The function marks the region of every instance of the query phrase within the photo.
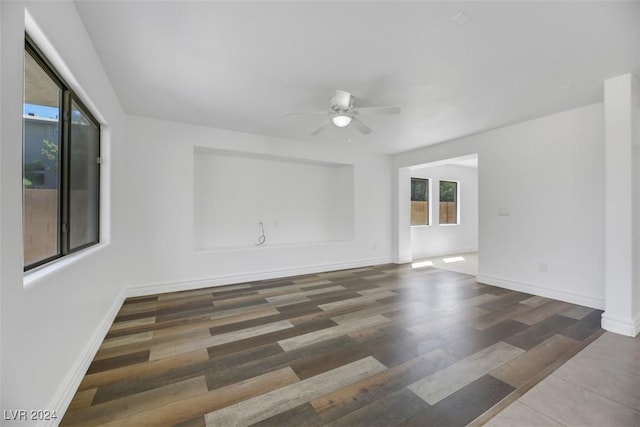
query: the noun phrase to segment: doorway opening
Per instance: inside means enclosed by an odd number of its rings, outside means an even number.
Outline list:
[[[478,229],[478,154],[473,154],[465,156],[453,158],[407,167],[410,181],[405,184],[411,186],[410,218],[409,222],[408,249],[414,268],[433,267],[477,276],[478,268],[479,236]]]

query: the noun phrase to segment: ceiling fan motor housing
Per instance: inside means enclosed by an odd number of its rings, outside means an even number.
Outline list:
[[[330,98],[331,106],[333,112],[338,113],[345,113],[351,111],[353,108],[354,101],[354,97],[348,92],[340,90],[336,90],[336,94]]]

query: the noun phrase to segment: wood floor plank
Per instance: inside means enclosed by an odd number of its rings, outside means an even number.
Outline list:
[[[582,318],[569,327],[562,331],[562,334],[568,337],[581,341],[587,338],[600,329],[602,315],[602,311],[598,310],[595,310]]]
[[[157,408],[153,411],[135,414],[112,423],[114,427],[125,425],[141,427],[154,427],[164,425],[173,425],[188,421],[201,414],[205,414],[216,410],[295,383],[300,381],[290,368],[283,368],[278,370],[211,391],[206,391],[202,393],[182,399],[176,399]]]
[[[507,320],[496,325],[474,334],[452,342],[445,345],[445,350],[459,358],[463,358],[468,356],[501,341],[506,341],[515,334],[527,329],[527,325],[511,320]]]
[[[338,314],[332,314],[331,319],[340,324],[346,324],[364,317],[376,315],[383,315],[390,319],[396,318],[390,313],[408,311],[414,314],[420,314],[424,315],[427,309],[423,303],[411,301],[409,301],[391,304],[381,304],[377,302],[372,302],[373,305],[356,310],[350,310],[346,312]]]
[[[520,303],[534,307],[538,307],[551,301],[553,301],[549,299],[544,297],[538,296],[530,296],[532,297],[520,301]]]
[[[433,317],[429,319],[406,328],[411,332],[417,335],[424,336],[428,335],[430,333],[457,323],[471,320],[489,313],[485,310],[477,307],[473,307],[468,309],[455,312],[450,314],[442,315],[437,314],[438,317]]]
[[[224,425],[247,426],[264,420],[296,407],[316,397],[320,396],[345,385],[368,377],[387,368],[370,356],[324,373],[278,389],[255,398],[249,399],[206,414],[205,419],[208,426],[220,426]]]
[[[309,302],[310,300],[306,295],[302,294],[289,294],[283,293],[285,294],[267,297],[266,296],[266,300],[270,303],[275,304],[288,304],[304,302]]]
[[[387,395],[332,422],[326,424],[327,426],[336,427],[351,427],[357,425],[365,425],[369,427],[384,427],[397,425],[429,406],[421,399],[409,390],[404,387]]]
[[[285,329],[294,327],[293,323],[285,320],[248,328],[237,331],[211,336],[189,341],[178,345],[174,343],[157,345],[153,347],[149,356],[150,360],[154,360],[202,348],[206,348],[269,333]]]
[[[469,325],[479,330],[483,330],[496,325],[506,320],[513,320],[514,317],[520,314],[535,309],[529,305],[519,304],[515,304],[509,307],[503,308],[496,311],[492,311],[471,321]]]
[[[389,367],[400,364],[417,357],[427,352],[421,345],[425,338],[416,335],[406,330],[401,323],[399,324],[393,322],[386,325],[367,329],[349,334],[349,336],[353,338],[364,346],[378,360]]]
[[[559,312],[560,315],[578,320],[582,319],[587,315],[595,311],[595,309],[587,307],[576,305],[571,305],[571,306]]]
[[[465,426],[499,402],[515,389],[489,375],[484,375],[430,407],[420,412],[400,425],[441,426]]]
[[[172,427],[206,427],[206,422],[203,415],[201,415],[186,421],[177,423]]]
[[[541,371],[558,359],[573,347],[579,343],[575,340],[561,335],[555,335],[553,336],[510,361],[489,372],[494,377],[518,389],[533,378]]]
[[[233,324],[245,321],[263,318],[280,314],[276,307],[260,307],[259,309],[243,312],[235,315],[213,319],[206,318],[208,319],[197,322],[184,324],[155,330],[153,336],[158,337],[169,335],[180,334],[191,331],[195,328],[202,329],[206,329]]]
[[[329,328],[337,325],[329,319],[319,319],[317,320],[312,320],[295,325],[291,328],[282,329],[277,331],[235,341],[220,345],[213,346],[208,348],[208,352],[212,358],[230,354],[249,349],[253,347],[276,343],[281,340],[316,331]]]
[[[134,364],[95,373],[88,373],[83,379],[79,387],[79,391],[82,391],[106,385],[127,379],[134,379],[140,376],[162,372],[180,366],[186,366],[209,359],[208,351],[200,349],[192,352],[182,354],[175,357]]]
[[[137,319],[129,321],[121,322],[116,322],[111,326],[110,331],[115,331],[129,328],[142,325],[146,325],[155,323],[155,316],[145,318]]]
[[[148,340],[134,342],[114,347],[101,347],[95,356],[95,360],[99,360],[121,356],[141,351],[150,350],[155,347],[163,346],[180,346],[181,344],[210,337],[210,333],[208,329],[192,329],[185,333],[155,337]]]
[[[523,304],[517,304],[520,302],[531,297],[531,295],[519,292],[511,292],[501,296],[498,298],[483,304],[479,305],[479,307],[487,310],[494,311],[501,310]]]
[[[335,420],[346,415],[351,412],[383,397],[388,394],[408,385],[454,363],[455,359],[443,351],[439,349],[391,368],[312,400],[311,404],[325,421]]]
[[[152,295],[148,296],[130,297],[123,302],[123,306],[125,305],[141,303],[141,302],[156,301],[159,299],[158,295]]]
[[[325,425],[323,421],[314,410],[309,403],[305,403],[296,407],[251,425],[254,427],[319,427]]]
[[[92,407],[114,401],[130,402],[135,400],[135,396],[140,395],[145,395],[156,390],[171,386],[177,383],[185,382],[197,377],[202,377],[202,371],[197,365],[191,365],[184,368],[177,368],[170,371],[140,376],[134,380],[130,379],[123,381],[111,383],[98,388],[92,403]]]
[[[477,331],[463,323],[459,323],[422,337],[415,341],[410,339],[406,341],[397,343],[396,346],[389,346],[385,344],[386,349],[372,349],[373,355],[384,364],[390,367],[408,360],[412,357],[419,356],[438,349],[446,349],[447,345],[470,336],[475,335]],[[454,357],[452,353],[446,352]]]
[[[244,361],[240,353],[230,354],[222,358],[218,358],[211,362],[207,363],[206,377],[208,386],[210,390],[244,380],[262,373],[290,366],[295,361],[299,361],[319,356],[323,354],[330,353],[336,348],[340,348],[351,345],[354,342],[347,337],[342,336],[333,339],[287,352],[281,351],[270,354],[259,360],[257,359]],[[221,367],[219,361],[229,360],[231,363],[238,355],[238,362],[227,365]]]
[[[383,316],[377,315],[369,317],[347,324],[338,325],[333,327],[285,339],[278,342],[282,348],[286,351],[298,348],[319,342],[342,335],[345,335],[365,325],[375,325],[389,322],[390,320]]]
[[[353,342],[335,349],[330,352],[316,354],[309,357],[296,360],[289,364],[300,379],[305,379],[311,377],[352,362],[365,358],[370,354],[368,349],[356,342]]]
[[[241,284],[229,285],[221,287],[205,287],[201,289],[197,289],[167,293],[159,294],[157,297],[158,301],[163,301],[187,298],[194,296],[209,295],[207,294],[213,295],[219,293],[228,293],[240,290],[245,290],[253,287],[247,283],[243,283]]]
[[[394,297],[398,295],[392,291],[382,291],[375,293],[369,294],[354,298],[342,300],[324,304],[319,305],[320,308],[325,311],[347,306],[356,306],[368,303],[372,300],[376,300],[389,297]],[[360,291],[358,294],[362,293]]]
[[[513,320],[530,325],[533,325],[571,306],[571,304],[558,301],[549,300],[549,301],[542,304],[531,310],[525,312],[513,317]]]
[[[123,329],[115,330],[111,329],[107,334],[107,338],[142,332],[153,331],[155,336],[157,336],[156,332],[162,331],[163,329],[176,327],[193,325],[197,328],[198,323],[209,321],[211,312],[195,314],[194,316],[187,316],[179,318],[160,321],[156,318],[155,323],[143,324]]]
[[[72,412],[84,408],[91,406],[93,399],[94,399],[97,388],[92,388],[82,391],[78,391],[74,396],[72,400],[67,409],[67,412]]]
[[[571,319],[560,315],[553,315],[511,336],[504,339],[504,341],[508,343],[526,350],[530,349],[556,334],[564,331],[570,326],[577,322],[575,319]]]
[[[143,332],[112,338],[105,339],[100,347],[103,349],[114,347],[122,345],[145,341],[152,339],[153,335],[152,330],[147,332]]]
[[[434,405],[444,398],[448,396],[491,371],[492,370],[513,359],[524,352],[522,349],[505,343],[499,342],[433,374],[408,386],[408,388],[419,396],[429,404]]]
[[[135,352],[109,358],[94,360],[89,367],[86,374],[93,374],[99,372],[115,369],[116,368],[148,361],[149,359],[150,350],[143,350],[141,351]]]
[[[204,376],[194,378],[157,388],[122,399],[118,399],[84,408],[72,412],[68,412],[63,419],[61,425],[81,424],[88,427],[102,424],[141,412],[152,412],[149,410],[161,407],[172,402],[207,392],[206,383]]]
[[[217,300],[213,301],[214,308],[219,309],[226,309],[235,308],[256,306],[268,303],[264,295],[257,294],[255,295],[235,296],[232,298]]]

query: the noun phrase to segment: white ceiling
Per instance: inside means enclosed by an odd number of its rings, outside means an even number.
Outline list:
[[[385,153],[396,153],[601,101],[605,79],[630,72],[638,72],[640,49],[638,2],[483,2],[319,1],[315,2],[125,1],[76,1],[78,9],[125,110],[131,114],[324,144],[346,144]],[[398,105],[403,109],[401,115],[362,117],[374,132],[364,137],[351,128],[339,129],[332,127],[316,137],[309,134],[326,119],[321,116],[285,116],[286,111],[326,110],[335,89],[347,90],[356,97],[358,106]],[[451,21],[461,11],[471,19],[465,26]]]

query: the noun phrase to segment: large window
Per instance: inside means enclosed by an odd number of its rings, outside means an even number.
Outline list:
[[[24,265],[26,270],[99,242],[99,176],[100,130],[99,124],[80,100],[69,88],[33,43],[27,38],[25,45],[23,122],[23,215]]]
[[[453,181],[440,181],[439,212],[439,224],[458,224],[458,183]]]
[[[429,225],[429,180],[421,178],[411,178],[411,225]]]

